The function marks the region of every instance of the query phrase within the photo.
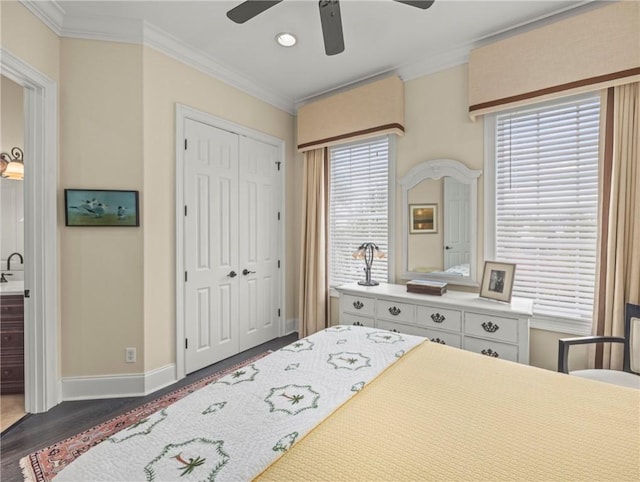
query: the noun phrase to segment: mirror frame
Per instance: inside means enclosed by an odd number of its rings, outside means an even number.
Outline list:
[[[420,279],[446,282],[454,285],[479,286],[477,279],[477,189],[478,179],[483,171],[469,169],[461,162],[451,159],[438,159],[425,161],[415,166],[397,182],[402,186],[402,237],[403,241],[402,264],[402,271],[401,275],[403,279]],[[470,252],[470,274],[465,277],[441,273],[437,274],[409,271],[408,258],[408,216],[408,191],[425,179],[439,179],[449,176],[460,182],[470,186],[470,237],[471,241]]]

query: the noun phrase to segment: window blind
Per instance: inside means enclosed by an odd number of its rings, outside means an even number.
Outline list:
[[[598,150],[600,105],[598,95],[576,100],[557,102],[553,105],[496,115],[496,259],[517,263],[513,295],[535,299],[534,314],[588,323],[592,319],[596,261],[598,185]]]
[[[329,249],[329,279],[332,286],[364,279],[364,260],[353,259],[352,255],[363,242],[374,242],[384,253],[388,253],[388,204],[389,148],[387,136],[381,138],[369,139],[346,145],[330,147]],[[374,259],[372,269],[372,280],[387,281],[387,259]]]

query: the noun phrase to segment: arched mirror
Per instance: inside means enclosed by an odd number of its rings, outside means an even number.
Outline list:
[[[402,178],[398,181],[402,188],[402,220],[403,240],[402,263],[404,279],[422,279],[442,281],[460,285],[477,285],[476,263],[477,223],[477,181],[482,171],[469,169],[461,162],[449,159],[439,159],[421,163],[413,168]]]

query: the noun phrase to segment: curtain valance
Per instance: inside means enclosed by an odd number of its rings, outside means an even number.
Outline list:
[[[299,109],[297,116],[298,150],[302,152],[349,141],[391,133],[404,135],[404,85],[400,77],[394,76],[380,80],[306,104]]]
[[[640,79],[640,2],[630,2],[622,1],[592,10],[473,50],[469,58],[469,110],[471,117],[571,94],[597,90],[607,87],[630,83]]]

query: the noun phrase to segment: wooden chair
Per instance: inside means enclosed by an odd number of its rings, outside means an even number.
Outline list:
[[[566,373],[577,376],[628,387],[640,389],[640,305],[628,303],[625,308],[625,320],[624,337],[606,336],[591,336],[575,338],[565,338],[559,340],[558,362],[558,372]],[[568,367],[569,346],[604,342],[624,344],[623,365],[623,370],[599,369],[579,370],[569,372]]]

